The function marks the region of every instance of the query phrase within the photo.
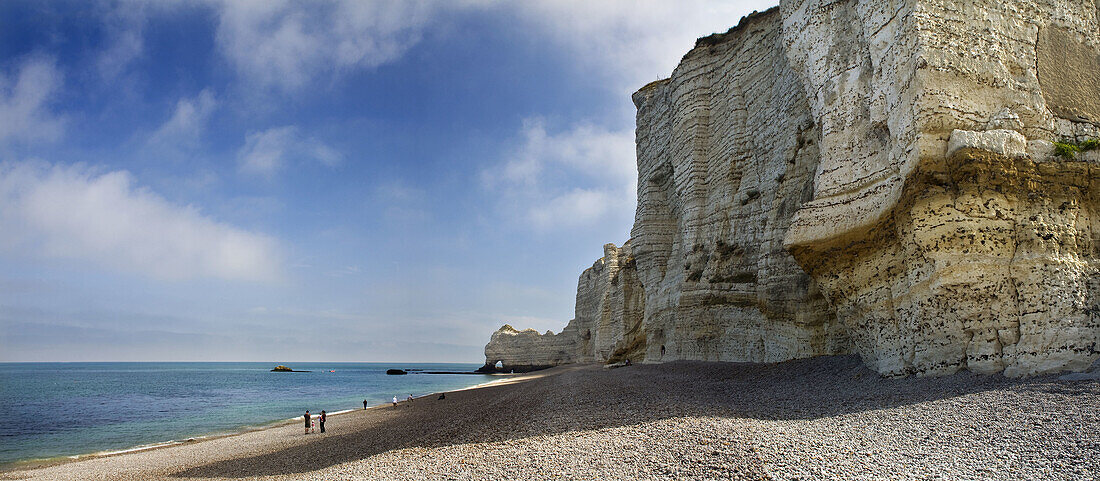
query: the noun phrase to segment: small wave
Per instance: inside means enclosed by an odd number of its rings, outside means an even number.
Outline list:
[[[141,445],[129,448],[118,450],[102,451],[91,454],[90,456],[108,456],[126,453],[135,452],[158,448],[168,446],[180,444],[192,440],[190,439],[186,441],[179,441],[175,440]]]

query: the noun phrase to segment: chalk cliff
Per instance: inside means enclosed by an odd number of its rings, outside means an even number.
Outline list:
[[[945,374],[961,369],[1015,376],[1087,368],[1100,354],[1100,280],[1097,259],[1100,248],[1100,213],[1094,192],[1100,192],[1100,61],[1100,1],[1066,0],[940,2],[928,0],[784,0],[778,8],[746,17],[729,32],[701,38],[669,77],[637,91],[638,206],[631,240],[620,250],[610,246],[578,284],[576,317],[561,334],[539,336],[519,350],[502,327],[486,348],[487,362],[522,365],[627,359],[650,362],[684,359],[767,362],[854,351],[871,367],[886,375]]]
[[[575,316],[560,333],[547,332],[543,335],[532,329],[518,331],[508,324],[496,331],[485,348],[486,362],[484,369],[522,372],[566,363],[616,360],[630,358],[641,359],[645,341],[645,333],[642,327],[644,304],[644,294],[638,281],[636,264],[629,242],[620,248],[610,243],[604,246],[605,255],[582,273],[578,281]]]
[[[812,198],[799,209],[785,240],[792,254],[823,289],[867,365],[885,374],[946,374],[960,369],[1021,375],[1087,367],[1098,354],[1100,335],[1096,295],[1096,157],[1055,158],[1050,140],[1097,138],[1100,61],[1097,3],[1090,1],[908,1],[890,2],[784,2],[781,7],[788,54],[810,96],[812,112],[822,131],[821,157]]]

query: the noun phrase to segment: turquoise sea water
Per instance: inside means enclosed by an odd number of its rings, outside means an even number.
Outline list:
[[[395,394],[399,399],[475,385],[491,380],[491,376],[426,374],[385,375],[388,368],[452,371],[473,371],[480,364],[289,363],[290,368],[313,371],[306,373],[269,373],[276,363],[0,363],[0,466],[20,461],[105,452],[211,434],[227,433],[301,416],[307,410],[313,413],[361,409],[364,398],[372,406],[390,401]]]

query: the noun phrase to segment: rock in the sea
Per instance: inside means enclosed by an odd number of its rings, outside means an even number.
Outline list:
[[[1018,376],[1087,368],[1100,354],[1100,207],[1092,193],[1100,188],[1100,151],[1069,155],[1056,142],[1082,143],[1100,137],[1100,5],[1065,0],[938,2],[927,0],[783,0],[778,8],[748,16],[730,31],[700,39],[668,79],[650,83],[633,95],[637,113],[638,206],[631,239],[620,249],[613,246],[579,280],[575,319],[559,334],[501,328],[486,347],[487,366],[545,366],[571,362],[702,360],[768,362],[842,352],[857,352],[868,366],[886,375],[940,375],[962,370]]]
[[[399,369],[388,369],[386,372],[387,375],[406,375],[409,373],[405,370]]]

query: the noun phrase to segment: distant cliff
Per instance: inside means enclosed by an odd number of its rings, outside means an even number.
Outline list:
[[[632,237],[621,249],[608,244],[604,257],[580,276],[575,319],[558,335],[501,328],[486,347],[486,364],[533,367],[573,362],[700,360],[766,362],[855,351],[871,367],[887,375],[946,374],[962,369],[1018,375],[1084,369],[1100,355],[1100,211],[1094,193],[1100,192],[1100,72],[1100,3],[1063,0],[1007,2],[857,1],[792,0],[746,18],[728,32],[699,39],[668,79],[648,84],[633,95],[637,112],[638,204]]]
[[[522,372],[566,363],[616,360],[629,358],[640,359],[644,358],[645,332],[642,328],[644,305],[644,293],[637,279],[637,269],[629,243],[620,248],[610,243],[604,246],[605,255],[582,273],[578,282],[575,317],[558,335],[551,332],[540,334],[532,329],[518,331],[508,324],[495,331],[485,349],[486,359],[485,369],[490,370],[499,362],[498,370]]]

